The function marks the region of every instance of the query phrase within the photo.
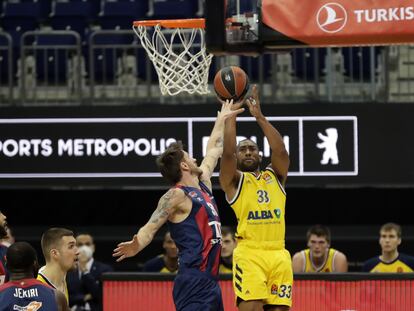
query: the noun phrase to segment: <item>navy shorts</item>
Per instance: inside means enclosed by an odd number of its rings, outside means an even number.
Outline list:
[[[210,276],[208,276],[196,270],[187,270],[178,273],[174,281],[173,296],[174,301],[177,311],[224,311],[222,299],[221,289],[216,279]]]

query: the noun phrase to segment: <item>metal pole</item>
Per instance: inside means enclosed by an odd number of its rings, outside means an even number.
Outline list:
[[[375,65],[375,47],[370,46],[370,72],[371,90],[371,99],[372,101],[376,101],[376,91],[375,74],[376,70]]]
[[[327,89],[328,101],[331,102],[333,101],[333,95],[332,86],[333,88],[332,81],[332,50],[329,46],[327,49],[327,60],[325,65],[327,69],[326,84]]]

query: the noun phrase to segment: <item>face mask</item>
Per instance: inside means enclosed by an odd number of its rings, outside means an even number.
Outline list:
[[[80,254],[81,254],[87,258],[88,260],[92,258],[93,252],[91,247],[86,245],[82,245],[84,246],[79,247],[79,250]]]

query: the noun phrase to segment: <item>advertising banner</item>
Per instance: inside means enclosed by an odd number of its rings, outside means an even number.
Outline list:
[[[414,28],[414,6],[412,2],[399,0],[342,1],[344,0],[334,1],[320,0],[314,1],[300,0],[288,0],[282,1],[262,0],[262,22],[274,32],[274,45],[277,45],[278,37],[283,36],[311,46],[343,46],[400,44],[413,42]],[[282,40],[289,45],[289,40]],[[264,38],[265,42],[270,38]]]
[[[376,311],[380,310],[395,311],[407,311],[412,310],[412,301],[414,293],[412,277],[406,274],[389,274],[381,279],[380,274],[374,279],[368,274],[364,275],[355,273],[343,277],[330,274],[329,280],[324,280],[323,277],[315,274],[307,276],[296,275],[292,291],[283,291],[276,288],[272,295],[292,294],[293,304],[291,310],[296,311],[325,310],[330,311]],[[148,275],[142,276],[125,273],[116,280],[116,275],[108,275],[104,276],[103,288],[104,294],[103,306],[105,311],[128,310],[141,310],[166,311],[175,309],[171,294],[173,287],[173,276],[164,275],[152,277]],[[234,291],[230,275],[224,275],[219,283],[222,291],[224,310],[236,310]]]
[[[30,118],[22,117],[28,113],[23,109],[10,109],[0,120],[0,187],[121,187],[158,188],[167,186],[158,172],[155,159],[172,143],[179,140],[183,142],[188,152],[200,162],[205,154],[208,138],[214,124],[214,109],[208,105],[193,105],[173,107],[153,105],[152,109],[96,107],[93,112],[77,108],[76,113],[68,109],[44,108],[35,109]],[[414,151],[408,136],[414,131],[414,127],[409,119],[409,105],[330,105],[312,104],[310,108],[305,105],[263,105],[268,119],[280,132],[290,156],[290,164],[288,186],[386,186],[413,185],[414,164],[410,161]],[[271,149],[255,119],[246,114],[238,118],[237,140],[248,138],[257,142],[262,154],[262,167],[270,163]],[[219,166],[214,176],[218,176]],[[217,187],[217,177],[213,181]]]

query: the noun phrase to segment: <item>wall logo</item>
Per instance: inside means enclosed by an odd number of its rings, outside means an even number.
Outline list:
[[[325,150],[324,151],[322,156],[322,160],[319,162],[323,165],[326,165],[330,163],[334,165],[335,165],[339,164],[339,160],[337,147],[338,135],[338,130],[335,128],[328,128],[325,130],[326,134],[327,135],[325,135],[320,132],[318,132],[318,136],[319,138],[322,142],[317,143],[317,148]]]
[[[347,13],[343,6],[337,3],[327,3],[320,8],[318,12],[316,17],[317,23],[320,29],[325,32],[330,33],[335,33],[343,29],[347,22]]]

